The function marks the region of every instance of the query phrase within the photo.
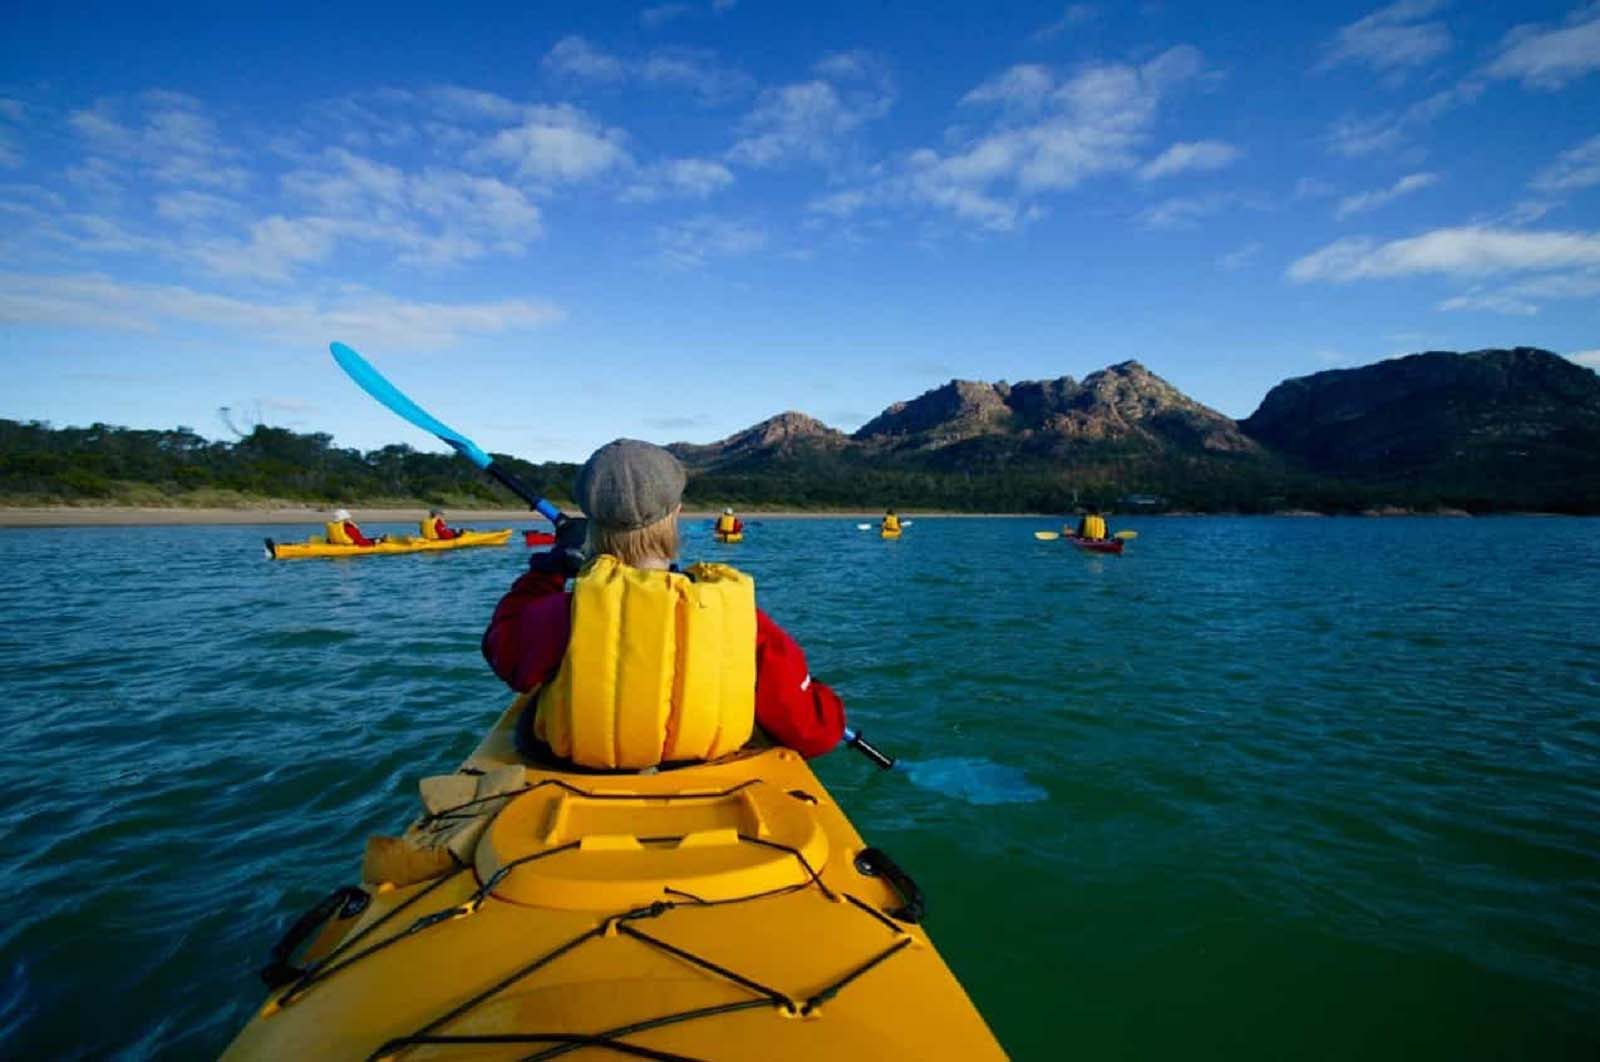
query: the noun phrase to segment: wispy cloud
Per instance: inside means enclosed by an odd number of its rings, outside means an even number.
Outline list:
[[[1414,237],[1382,242],[1366,237],[1342,238],[1298,260],[1289,267],[1288,276],[1296,282],[1323,281],[1341,282],[1431,274],[1468,278],[1502,274],[1600,265],[1600,233],[1578,232],[1537,232],[1479,227],[1439,228]]]
[[[1569,359],[1580,364],[1600,370],[1600,349],[1574,352],[1568,355]]]
[[[1031,38],[1037,41],[1050,40],[1062,34],[1072,27],[1084,25],[1099,17],[1100,11],[1095,5],[1084,3],[1077,3],[1067,6],[1058,18],[1035,32]]]
[[[663,259],[672,265],[685,268],[702,266],[710,259],[748,255],[763,248],[767,242],[767,233],[761,226],[748,222],[706,215],[675,224],[658,227],[657,234]]]
[[[269,336],[295,342],[321,342],[329,335],[363,335],[378,343],[409,351],[450,347],[468,336],[520,332],[546,326],[562,318],[561,310],[547,302],[523,299],[460,303],[408,301],[373,292],[346,291],[323,297],[301,295],[281,301],[252,300],[209,293],[182,286],[131,283],[100,275],[50,276],[0,273],[0,321],[15,325],[153,333],[172,323],[203,327],[232,335]]]
[[[728,167],[715,160],[695,158],[683,158],[664,161],[641,171],[637,179],[623,194],[624,201],[640,203],[675,197],[704,199],[734,183],[735,177]]]
[[[828,54],[816,66],[817,78],[765,90],[740,125],[741,136],[726,155],[735,164],[762,167],[789,161],[825,162],[834,158],[847,138],[868,123],[886,116],[895,101],[893,82],[886,66],[880,60],[861,52]]]
[[[1592,3],[1575,11],[1559,26],[1535,23],[1520,25],[1508,33],[1502,42],[1498,56],[1487,66],[1486,73],[1490,77],[1520,80],[1527,87],[1549,90],[1559,89],[1569,82],[1600,69],[1600,3]]]
[[[1147,229],[1179,229],[1196,227],[1200,221],[1223,211],[1236,203],[1236,196],[1224,193],[1217,193],[1208,195],[1172,197],[1150,206],[1139,213],[1138,220]]]
[[[559,77],[583,81],[619,82],[627,78],[627,66],[622,60],[600,49],[581,36],[570,35],[559,40],[541,60],[541,66],[546,72]]]
[[[584,180],[630,163],[631,157],[623,145],[626,137],[621,129],[606,127],[571,105],[542,106],[529,107],[529,116],[519,125],[501,130],[474,152],[475,158],[510,162],[519,177],[541,182],[574,182]]]
[[[1448,51],[1453,44],[1450,32],[1442,21],[1424,21],[1445,6],[1445,0],[1399,0],[1339,29],[1317,69],[1325,70],[1344,64],[1360,64],[1393,78],[1408,68],[1424,65]]]
[[[1205,64],[1198,50],[1182,44],[1138,66],[1119,64],[1091,66],[1061,80],[1050,69],[1032,64],[1012,68],[979,85],[963,99],[969,105],[991,107],[998,112],[988,129],[962,137],[947,153],[925,147],[909,156],[905,185],[910,196],[985,228],[1009,230],[1038,210],[1032,200],[1043,193],[1069,189],[1094,176],[1136,170],[1139,148],[1145,143],[1161,101],[1172,92],[1205,77]]]
[[[68,123],[92,153],[137,165],[151,177],[163,183],[240,190],[248,181],[247,171],[239,164],[240,152],[224,144],[214,121],[205,113],[199,101],[177,93],[151,90],[130,100],[108,99],[69,114]]]
[[[1484,90],[1484,82],[1478,79],[1466,79],[1451,87],[1436,92],[1400,111],[1361,116],[1347,115],[1337,120],[1325,136],[1325,143],[1332,153],[1351,158],[1391,152],[1409,145],[1414,134],[1451,111],[1476,101]]]
[[[1436,184],[1439,178],[1436,174],[1424,172],[1403,176],[1388,187],[1346,196],[1340,200],[1335,212],[1339,218],[1375,210],[1395,200]]]
[[[1256,259],[1264,248],[1264,244],[1259,241],[1251,241],[1234,250],[1219,256],[1217,260],[1218,267],[1226,271],[1236,271],[1243,268]]]
[[[1221,141],[1204,140],[1199,141],[1175,143],[1154,159],[1142,166],[1138,173],[1139,178],[1146,181],[1172,176],[1191,171],[1213,171],[1224,168],[1238,159],[1242,153],[1237,147]]]
[[[674,2],[650,6],[641,11],[639,17],[640,24],[647,29],[658,29],[671,22],[693,13],[694,8],[691,4]]]
[[[1562,154],[1549,166],[1536,175],[1530,184],[1533,188],[1546,192],[1570,191],[1600,184],[1600,135],[1596,135]]]

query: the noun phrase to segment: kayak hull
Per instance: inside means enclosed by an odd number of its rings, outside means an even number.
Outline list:
[[[365,906],[349,905],[322,928],[300,965],[310,972],[277,987],[226,1051],[224,1059],[541,1058],[576,1051],[579,1057],[759,1058],[787,1062],[821,1058],[1000,1059],[1004,1053],[919,923],[922,899],[914,883],[862,839],[803,759],[787,748],[749,749],[715,762],[650,774],[580,774],[524,765],[512,748],[515,704],[452,779],[460,795],[491,783],[502,793],[488,802],[456,799],[413,824],[404,841],[457,816],[482,813],[487,822],[467,857],[428,880],[386,885],[368,850]],[[428,1042],[428,1037],[492,1037],[469,1045]]]
[[[1080,550],[1094,553],[1120,555],[1123,551],[1125,544],[1123,540],[1117,539],[1096,540],[1080,538],[1075,536],[1064,536],[1068,542]]]
[[[881,539],[888,540],[895,540],[901,538],[902,532],[897,530],[880,529],[879,533]]]
[[[489,532],[464,531],[458,538],[446,540],[429,540],[408,536],[389,540],[370,547],[332,545],[325,542],[312,541],[300,543],[275,543],[272,539],[267,540],[268,555],[274,559],[284,559],[394,555],[428,552],[437,552],[484,546],[502,546],[508,542],[512,533],[511,528]]]
[[[714,533],[713,537],[716,542],[727,544],[736,544],[743,542],[744,536],[742,532],[726,533]]]

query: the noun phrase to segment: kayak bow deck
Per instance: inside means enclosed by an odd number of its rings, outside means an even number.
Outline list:
[[[326,921],[290,930],[313,940],[299,969],[288,966],[293,939],[274,950],[278,984],[225,1054],[225,1058],[547,1058],[574,1052],[580,1058],[810,1059],[845,1058],[992,1059],[1004,1053],[919,924],[924,901],[915,883],[878,850],[868,848],[801,756],[785,748],[747,749],[718,761],[650,774],[577,774],[526,765],[512,749],[513,705],[457,774],[423,782],[426,813],[400,838],[369,841],[363,886],[330,895]],[[433,877],[410,873],[433,859]]]
[[[405,536],[389,539],[370,547],[333,545],[316,538],[302,543],[277,543],[271,538],[265,539],[267,555],[272,559],[289,559],[313,557],[347,557],[371,555],[393,555],[423,552],[434,552],[482,546],[501,546],[508,541],[512,533],[511,529],[484,532],[464,531],[456,539],[436,540]]]

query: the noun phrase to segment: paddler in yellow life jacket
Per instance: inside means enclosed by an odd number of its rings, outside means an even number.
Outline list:
[[[895,510],[891,508],[887,510],[881,522],[880,529],[881,533],[898,534],[901,530],[901,524]]]
[[[1076,537],[1088,540],[1102,541],[1108,539],[1108,531],[1106,521],[1098,508],[1091,506],[1086,514],[1082,516],[1075,531]]]
[[[439,509],[430,509],[420,523],[421,536],[426,540],[452,540],[460,536],[461,530],[448,527]]]
[[[375,539],[366,537],[347,509],[340,508],[331,512],[331,520],[325,524],[325,536],[327,543],[335,545],[368,547],[374,546],[385,540],[387,536],[380,536]]]
[[[734,510],[730,507],[724,509],[722,513],[717,519],[714,529],[715,534],[722,536],[742,534],[744,527],[743,523],[734,514]]]
[[[818,756],[837,745],[845,728],[842,702],[830,688],[810,677],[803,652],[787,633],[755,606],[754,580],[731,566],[702,563],[678,570],[678,520],[686,474],[674,455],[649,443],[623,439],[601,448],[582,467],[573,492],[588,520],[563,521],[554,548],[537,553],[496,608],[481,645],[491,667],[514,691],[531,694],[515,728],[517,748],[529,760],[608,770],[649,768],[662,763],[710,759],[733,752],[749,740],[757,723],[771,739],[806,756]]]

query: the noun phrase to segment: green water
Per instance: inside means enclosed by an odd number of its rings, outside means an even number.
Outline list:
[[[882,774],[848,751],[821,760],[818,770],[864,834],[914,873],[930,898],[930,932],[1010,1053],[1019,1058],[1600,1058],[1600,520],[1135,520],[1141,536],[1122,558],[1092,558],[1029,536],[1042,521],[919,519],[899,543],[883,543],[845,521],[762,521],[740,547],[715,547],[700,526],[688,531],[689,554],[731,557],[757,577],[762,604],[804,644],[816,674],[842,691],[856,724],[904,762]],[[287,919],[356,872],[364,836],[397,828],[412,814],[416,778],[454,767],[507,700],[478,656],[477,639],[495,599],[525,561],[522,547],[447,555],[266,563],[250,527],[1,531],[0,799],[0,1055],[7,1057],[210,1057],[262,997],[252,974]]]

